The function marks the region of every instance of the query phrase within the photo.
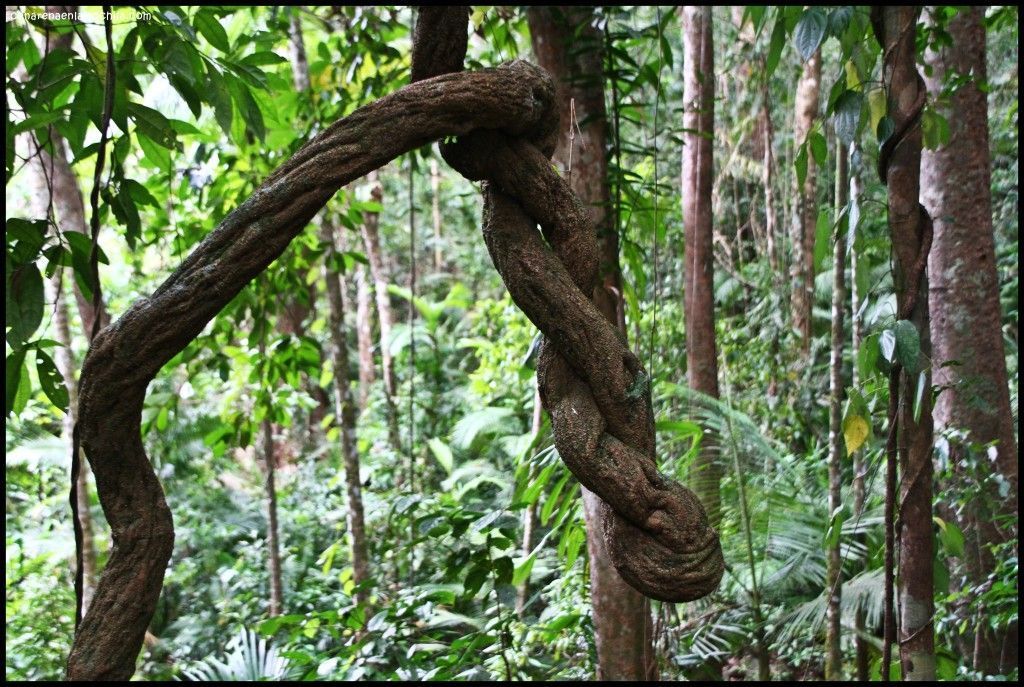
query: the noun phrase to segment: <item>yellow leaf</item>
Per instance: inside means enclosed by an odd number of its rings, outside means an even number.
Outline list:
[[[852,454],[864,444],[869,432],[869,427],[867,422],[863,417],[856,415],[851,415],[846,418],[843,423],[843,431],[847,452],[848,454]]]
[[[845,67],[847,84],[847,88],[851,90],[859,90],[861,84],[861,80],[856,66],[852,60],[847,60]]]
[[[885,116],[887,108],[885,92],[883,88],[876,88],[868,91],[867,95],[870,115],[871,131],[876,133],[879,121]]]

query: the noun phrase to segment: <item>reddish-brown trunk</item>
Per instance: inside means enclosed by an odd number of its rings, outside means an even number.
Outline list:
[[[625,334],[616,226],[609,211],[610,199],[605,152],[608,128],[603,91],[603,36],[594,24],[595,15],[592,7],[530,8],[527,14],[537,62],[555,78],[560,118],[566,133],[558,137],[553,158],[587,209],[590,221],[597,230],[599,249],[600,279],[594,292],[594,301],[600,311]],[[619,680],[657,679],[658,671],[653,656],[653,635],[648,601],[624,581],[611,563],[602,534],[604,527],[603,503],[596,494],[582,486],[585,519],[587,524],[591,595],[598,656],[598,679]],[[571,144],[567,133],[570,125],[581,129]]]
[[[884,55],[883,80],[886,86],[888,111],[896,131],[881,149],[879,167],[888,188],[888,219],[894,259],[894,279],[900,318],[911,321],[920,339],[921,370],[902,370],[898,380],[898,403],[895,419],[899,429],[897,443],[901,476],[899,494],[899,574],[900,618],[898,639],[903,679],[935,680],[932,488],[932,441],[931,378],[925,363],[931,355],[927,271],[923,269],[931,239],[931,222],[919,201],[922,130],[920,120],[926,88],[916,69],[916,26],[919,8],[908,6],[877,6],[872,9],[872,22]],[[916,390],[920,385],[924,390],[918,405]]]
[[[685,234],[684,261],[684,303],[687,347],[686,351],[687,381],[691,388],[714,397],[719,395],[714,316],[713,210],[712,206],[714,106],[714,59],[710,7],[686,6],[683,13],[684,67],[684,102],[683,125],[685,130],[682,163],[682,197]],[[690,484],[707,510],[710,522],[717,527],[721,512],[719,492],[722,470],[716,459],[717,449],[707,445],[691,466]]]
[[[981,445],[996,442],[994,465],[983,455],[974,458],[982,464],[966,469],[966,446],[951,441],[949,462],[970,482],[995,468],[1010,486],[1004,498],[994,484],[984,499],[973,500],[958,522],[966,534],[965,567],[972,585],[981,585],[993,571],[996,563],[987,545],[1015,540],[1017,507],[1018,459],[1008,388],[992,221],[990,161],[986,94],[978,87],[986,82],[984,7],[965,7],[945,27],[953,42],[936,52],[929,50],[924,57],[932,72],[925,80],[934,105],[949,122],[950,140],[944,147],[923,152],[921,190],[924,205],[934,219],[934,245],[929,262],[934,381],[945,390],[936,398],[935,417],[937,428],[967,430],[970,441]],[[984,618],[975,629],[976,669],[986,674],[1004,673],[1017,666],[1017,626],[998,632],[990,631]],[[940,96],[947,77],[972,75],[946,100]]]

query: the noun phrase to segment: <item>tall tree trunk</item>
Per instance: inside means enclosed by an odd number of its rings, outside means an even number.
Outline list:
[[[903,369],[890,392],[898,395],[895,417],[899,431],[897,441],[901,479],[897,531],[900,553],[899,585],[900,599],[899,648],[904,679],[935,680],[932,488],[933,477],[931,387],[930,373],[924,364],[931,356],[929,318],[927,256],[931,243],[931,219],[919,203],[920,169],[922,133],[920,115],[926,98],[925,85],[916,68],[916,26],[919,8],[908,6],[875,6],[872,10],[873,27],[884,52],[883,81],[887,90],[888,113],[895,130],[879,152],[879,171],[888,187],[888,219],[894,258],[894,270],[899,320],[910,320],[920,341],[919,369]],[[925,390],[918,399],[917,388]]]
[[[682,161],[682,198],[685,233],[684,296],[687,348],[686,352],[687,380],[691,388],[717,398],[719,394],[714,315],[713,257],[712,244],[713,226],[712,191],[714,112],[714,73],[711,7],[686,6],[683,11],[684,67],[684,141]],[[690,484],[706,508],[711,526],[717,526],[721,518],[720,495],[721,467],[716,460],[717,450],[707,445],[699,454],[691,468]]]
[[[835,517],[842,504],[841,499],[843,446],[842,411],[844,388],[842,375],[844,331],[844,315],[846,303],[845,281],[847,237],[839,230],[841,223],[837,222],[833,238],[833,281],[830,371],[829,455],[828,462],[828,511],[834,523],[840,522]],[[828,548],[827,557],[826,588],[828,592],[827,607],[827,627],[825,680],[842,680],[841,627],[841,583],[842,565],[839,533],[833,533],[834,541]],[[843,144],[837,143],[837,159],[835,208],[837,217],[847,203],[847,150]]]
[[[810,348],[814,291],[814,249],[817,215],[816,190],[816,161],[808,149],[806,175],[802,188],[796,180],[797,186],[794,190],[795,204],[790,233],[793,253],[793,261],[790,269],[791,281],[791,306],[793,327],[800,333],[802,355],[806,358]],[[794,125],[794,146],[804,145],[813,124],[818,115],[821,78],[821,52],[820,48],[804,63],[802,74],[797,86]]]
[[[991,480],[987,498],[974,500],[964,512],[959,523],[966,536],[965,561],[969,579],[974,586],[982,584],[997,564],[988,546],[1016,539],[1017,507],[1018,459],[1008,387],[993,234],[987,100],[979,85],[987,84],[985,6],[962,8],[945,27],[953,42],[924,56],[932,71],[925,81],[936,108],[950,123],[950,140],[944,147],[923,152],[921,190],[924,205],[934,219],[934,246],[929,263],[930,296],[935,384],[946,388],[936,399],[935,420],[938,429],[954,428],[969,431],[969,441],[984,444],[996,442],[996,463],[979,467],[963,476],[970,481],[994,468],[1009,484],[1008,496],[1002,497]],[[980,649],[974,668],[986,674],[1005,673],[1017,666],[1017,628],[993,633],[982,618],[974,629]],[[966,445],[950,443],[950,462],[960,471],[965,464]],[[940,96],[947,77],[971,77],[946,100]],[[955,359],[959,365],[942,366]],[[1009,516],[1001,525],[998,516]]]
[[[389,442],[396,453],[401,454],[401,442],[399,434],[398,413],[395,397],[396,391],[396,380],[390,348],[393,319],[390,297],[388,290],[389,279],[381,250],[379,236],[379,212],[364,212],[361,230],[364,246],[374,284],[374,290],[380,333],[379,337],[387,416]],[[366,176],[371,185],[370,199],[378,203],[382,203],[382,189],[377,171],[373,171]]]
[[[863,295],[859,291],[857,277],[860,257],[857,236],[859,219],[860,187],[859,171],[855,165],[850,170],[849,195],[851,203],[848,224],[853,240],[850,244],[851,302],[851,323],[852,337],[851,358],[854,362],[852,369],[852,387],[859,388],[860,382],[857,361],[863,336],[862,323],[860,312]],[[856,677],[857,681],[867,681],[869,677],[869,645],[865,637],[866,621],[864,609],[859,606],[855,612],[854,631]],[[863,515],[866,498],[865,480],[867,468],[863,451],[856,451],[853,456],[853,516],[858,523]],[[867,569],[868,560],[866,556],[859,561],[859,568]],[[854,153],[857,149],[855,145],[850,152],[851,161],[857,157]],[[863,535],[858,535],[858,541],[865,542]]]
[[[594,7],[566,7],[554,8],[531,7],[527,12],[534,52],[540,65],[555,78],[562,129],[579,125],[581,134],[572,149],[567,135],[559,136],[553,159],[559,164],[573,189],[587,208],[593,226],[597,227],[599,247],[600,279],[594,291],[594,301],[602,313],[625,334],[619,264],[617,228],[609,211],[610,193],[605,152],[608,138],[603,85],[603,36],[594,23]],[[601,498],[582,486],[590,568],[590,582],[598,657],[598,680],[638,680],[657,679],[658,671],[653,652],[653,629],[647,600],[623,580],[612,564],[602,535],[605,511]]]

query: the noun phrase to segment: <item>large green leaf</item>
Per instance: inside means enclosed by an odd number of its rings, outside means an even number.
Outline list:
[[[795,44],[803,60],[809,60],[821,44],[828,24],[827,18],[822,11],[816,8],[811,8],[804,11],[795,28],[794,37]]]

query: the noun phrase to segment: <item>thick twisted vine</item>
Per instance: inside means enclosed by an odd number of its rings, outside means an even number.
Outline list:
[[[447,153],[472,178],[489,179],[485,234],[491,253],[517,301],[548,335],[539,369],[547,407],[554,417],[559,451],[582,481],[605,499],[616,513],[606,534],[614,561],[627,580],[656,598],[685,601],[708,593],[718,585],[723,565],[717,536],[693,494],[659,475],[654,464],[654,436],[648,380],[641,366],[579,288],[590,294],[597,267],[592,233],[578,200],[548,164],[556,125],[551,78],[535,66],[519,61],[493,69],[439,75],[410,85],[360,109],[327,128],[288,159],[210,233],[151,296],[138,301],[95,337],[82,367],[77,435],[95,474],[98,495],[111,529],[112,551],[88,611],[77,629],[66,672],[70,680],[129,679],[153,613],[174,542],[173,519],[140,437],[141,413],[147,386],[161,368],[190,343],[219,311],[276,258],[339,188],[411,150],[440,139],[463,136]],[[460,43],[459,68],[464,55],[466,15],[463,10]],[[534,229],[539,220],[551,249]]]
[[[97,492],[111,529],[112,549],[91,606],[79,625],[68,661],[67,674],[70,679],[129,679],[147,627],[152,618],[174,539],[171,513],[143,447],[139,429],[146,388],[160,368],[191,342],[223,307],[275,259],[339,188],[411,150],[444,137],[461,135],[477,129],[495,129],[516,136],[540,123],[548,108],[541,95],[551,91],[545,74],[523,62],[493,69],[438,77],[409,86],[360,109],[326,129],[280,166],[257,190],[221,223],[150,297],[138,300],[115,322],[98,333],[83,364],[77,432],[96,479]]]
[[[478,130],[440,147],[447,162],[471,181],[485,181],[483,235],[492,259],[515,303],[545,335],[537,368],[543,405],[551,415],[556,445],[564,462],[583,485],[599,495],[606,505],[605,539],[613,564],[625,580],[647,596],[664,601],[690,601],[716,590],[725,569],[718,534],[709,524],[703,506],[690,490],[660,474],[655,463],[655,437],[649,378],[642,365],[591,300],[598,273],[597,235],[576,195],[549,163],[559,126],[553,91],[545,93],[547,107],[543,119],[517,138],[498,131]],[[416,33],[418,40],[437,40],[446,50],[414,50],[413,74],[434,74],[455,68],[465,54],[467,15],[465,8],[424,7],[421,11]]]

